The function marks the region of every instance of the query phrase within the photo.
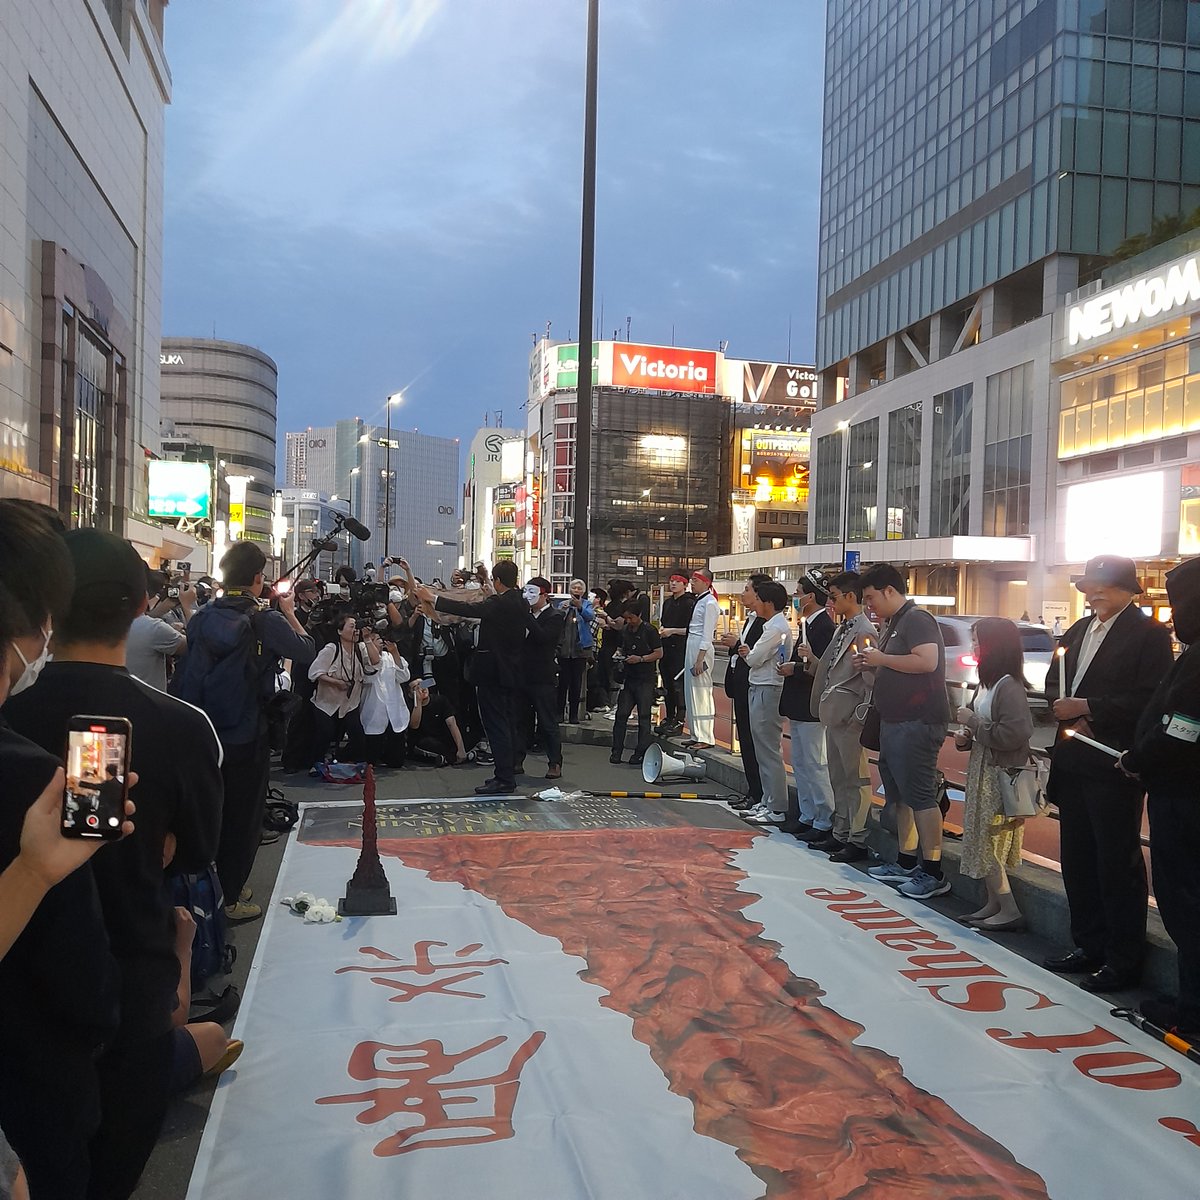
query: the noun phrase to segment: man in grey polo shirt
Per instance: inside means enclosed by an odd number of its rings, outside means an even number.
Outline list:
[[[167,690],[167,660],[185,653],[187,648],[186,625],[196,608],[196,590],[189,582],[181,583],[177,600],[168,596],[168,582],[165,573],[147,568],[147,608],[134,621],[129,632],[126,663],[129,673],[163,692]],[[163,618],[177,609],[182,613],[183,626],[178,626]]]
[[[900,852],[897,864],[883,864],[870,870],[871,876],[898,885],[902,894],[926,900],[950,891],[941,866],[942,822],[936,777],[938,755],[947,733],[950,716],[945,683],[945,649],[935,618],[908,600],[905,578],[890,564],[875,564],[862,575],[863,602],[887,623],[879,644],[859,652],[854,659],[857,666],[876,670],[873,702],[880,715],[880,773],[888,800],[895,805]],[[914,824],[920,858],[912,854]]]

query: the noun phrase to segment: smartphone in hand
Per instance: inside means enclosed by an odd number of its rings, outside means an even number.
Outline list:
[[[129,784],[132,726],[127,718],[79,715],[70,720],[65,758],[66,766],[66,785],[63,798],[61,828],[64,837],[120,839]]]

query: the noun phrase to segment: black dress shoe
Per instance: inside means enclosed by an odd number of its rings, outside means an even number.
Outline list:
[[[800,840],[807,840],[808,837],[815,832],[814,826],[810,823],[799,821],[793,834]],[[825,836],[826,831],[822,831],[821,836]]]
[[[1044,968],[1053,972],[1066,974],[1096,972],[1103,965],[1101,961],[1094,959],[1081,950],[1076,949],[1067,954],[1052,956],[1045,959],[1042,964]]]
[[[1122,973],[1109,966],[1105,965],[1083,979],[1079,984],[1084,990],[1095,993],[1106,993],[1127,990],[1137,986],[1140,977],[1135,973]]]
[[[865,846],[847,844],[839,850],[830,854],[829,858],[831,862],[840,863],[852,863],[866,860],[870,856]]]
[[[641,766],[643,762],[643,757],[635,755],[628,760],[628,765],[633,766]]]
[[[830,854],[839,851],[845,847],[845,843],[826,832],[820,839],[808,838],[810,849]]]
[[[474,789],[476,794],[486,795],[513,794],[516,790],[515,784],[505,784],[494,778],[486,781]]]
[[[515,764],[514,765],[514,774],[524,774],[524,764],[523,760]]]
[[[624,761],[620,753],[611,753],[610,755],[609,762],[613,764],[620,764]]]
[[[814,828],[810,828],[809,832],[795,835],[812,846],[816,843],[828,840],[832,837],[830,830],[821,830]]]

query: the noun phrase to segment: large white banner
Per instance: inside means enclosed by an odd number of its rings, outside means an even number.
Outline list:
[[[276,903],[268,915],[236,1031],[247,1051],[217,1091],[188,1200],[362,1196],[623,1200],[782,1197],[1186,1197],[1200,1193],[1200,1088],[1193,1064],[1111,1016],[1106,1004],[917,903],[776,835],[759,835],[715,806],[601,801],[581,804],[381,807],[378,843],[400,915],[309,926]],[[309,806],[281,871],[277,896],[305,890],[336,900],[356,865],[356,807]]]

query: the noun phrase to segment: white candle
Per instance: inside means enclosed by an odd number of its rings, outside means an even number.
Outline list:
[[[1058,663],[1059,689],[1059,698],[1064,700],[1067,696],[1066,685],[1065,660],[1066,648],[1060,646],[1057,651]]]
[[[807,645],[808,639],[808,618],[802,616],[801,621],[802,628],[801,635],[802,643]],[[802,656],[802,662],[806,665],[808,661],[807,656]]]
[[[1075,730],[1066,730],[1066,735],[1094,748],[1116,759],[1121,757],[1122,752],[1087,736]]]

